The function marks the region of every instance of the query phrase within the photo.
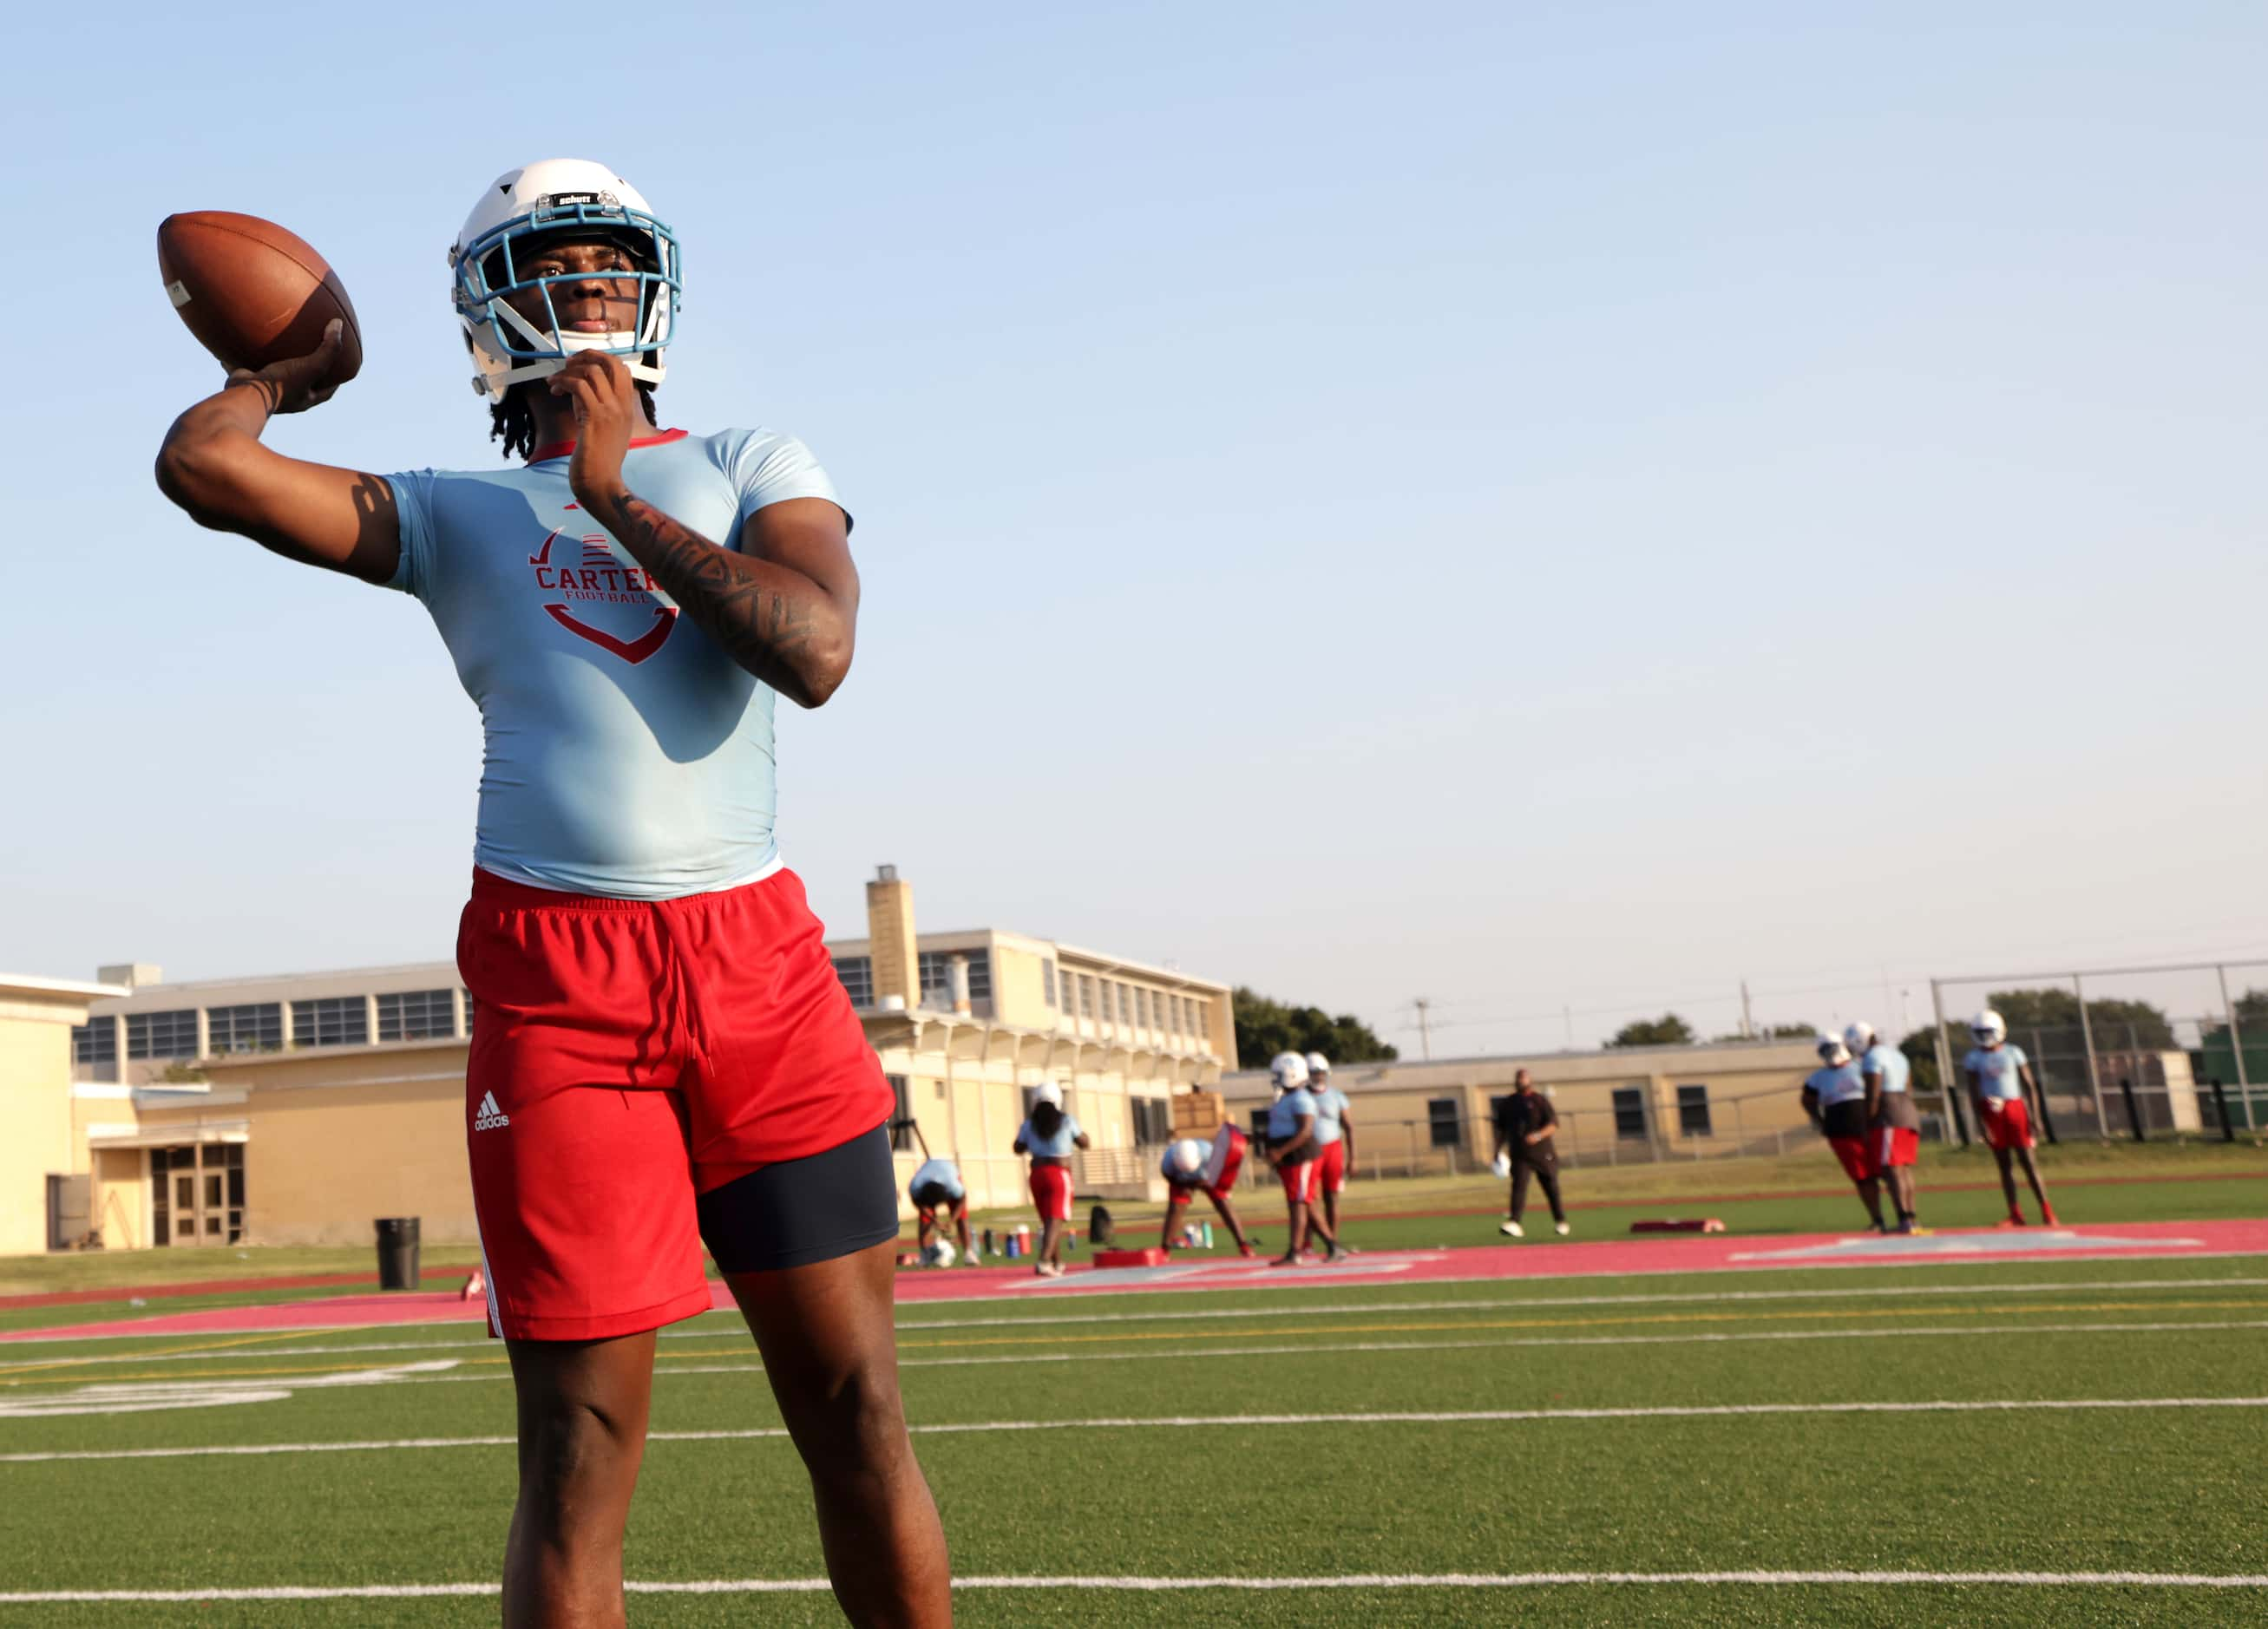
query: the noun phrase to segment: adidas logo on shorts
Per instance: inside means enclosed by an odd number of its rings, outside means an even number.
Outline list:
[[[510,1117],[500,1109],[492,1090],[484,1094],[474,1120],[474,1128],[476,1132],[505,1127],[510,1125]]]

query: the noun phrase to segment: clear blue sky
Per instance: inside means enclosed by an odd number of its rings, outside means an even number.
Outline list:
[[[168,419],[214,378],[159,292],[151,233],[168,211],[227,207],[283,220],[333,259],[359,307],[369,362],[335,404],[272,431],[286,451],[381,470],[493,460],[447,301],[444,246],[489,178],[536,156],[599,157],[641,186],[687,244],[688,297],[662,416],[698,430],[760,422],[806,437],[855,509],[866,598],[858,669],[824,713],[783,715],[783,844],[831,923],[856,932],[873,864],[898,863],[930,928],[998,924],[1163,961],[1364,1015],[1413,1051],[1403,1002],[1436,997],[1448,1050],[1496,1049],[1596,1038],[1625,1008],[1670,1004],[1723,1029],[1745,972],[1768,1018],[1855,1016],[1926,973],[2268,950],[2264,830],[2263,170],[2268,19],[2257,6],[1300,5],[521,8],[43,10],[18,28],[4,123],[19,251],[6,403],[8,763],[0,968],[63,977],[133,958],[192,977],[446,956],[468,865],[478,725],[419,606],[193,529],[159,500],[146,471]]]

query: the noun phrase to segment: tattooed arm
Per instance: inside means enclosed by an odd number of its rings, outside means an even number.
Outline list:
[[[838,689],[850,664],[860,586],[848,547],[848,519],[839,506],[821,498],[792,498],[767,505],[748,517],[737,552],[702,537],[630,490],[622,477],[622,455],[644,418],[626,367],[603,351],[580,352],[547,382],[552,394],[571,399],[578,433],[569,480],[578,499],[740,666],[804,707],[819,708]]]
[[[611,489],[585,497],[585,506],[654,577],[692,620],[718,642],[740,666],[805,708],[822,706],[843,681],[852,657],[859,582],[848,547],[845,515],[836,504],[820,498],[795,498],[768,505],[748,517],[739,553],[721,547],[696,534],[618,482]]]

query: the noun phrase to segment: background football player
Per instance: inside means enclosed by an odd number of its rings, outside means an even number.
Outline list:
[[[1861,1200],[1877,1232],[1886,1230],[1879,1200],[1878,1184],[1867,1140],[1867,1097],[1864,1081],[1844,1040],[1832,1036],[1821,1038],[1816,1048],[1823,1066],[1808,1077],[1800,1094],[1806,1109],[1827,1139]]]
[[[1202,1192],[1208,1197],[1244,1257],[1255,1255],[1254,1246],[1244,1231],[1230,1195],[1241,1171],[1248,1140],[1247,1134],[1232,1121],[1224,1120],[1210,1146],[1189,1138],[1170,1144],[1161,1162],[1161,1171],[1169,1187],[1160,1245],[1169,1251],[1175,1247],[1176,1236],[1194,1194]]]
[[[1869,1023],[1857,1020],[1846,1028],[1844,1040],[1860,1073],[1866,1091],[1868,1150],[1874,1174],[1888,1191],[1897,1218],[1897,1232],[1910,1234],[1917,1229],[1914,1167],[1918,1153],[1919,1119],[1910,1090],[1910,1064],[1900,1050],[1879,1038]]]
[[[2036,1163],[2027,1091],[2037,1091],[2037,1084],[2022,1048],[2006,1042],[2006,1023],[1998,1012],[1989,1009],[1978,1012],[1970,1025],[1977,1045],[1964,1056],[1963,1068],[1981,1130],[1994,1156],[2009,1213],[2005,1226],[2026,1226],[2011,1164],[2020,1163],[2041,1211],[2044,1225],[2058,1224]]]

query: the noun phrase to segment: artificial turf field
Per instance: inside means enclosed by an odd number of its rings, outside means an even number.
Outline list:
[[[1108,1295],[1016,1293],[901,1309],[907,1405],[964,1581],[1266,1580],[1292,1587],[1154,1593],[1113,1586],[967,1587],[957,1603],[964,1624],[1942,1623],[2257,1624],[2268,1617],[2259,1479],[2268,1461],[2268,1255],[2067,1259]],[[498,1349],[460,1324],[362,1331],[18,1342],[0,1348],[0,1586],[11,1593],[492,1586],[512,1491],[510,1392]],[[746,1581],[815,1581],[822,1573],[802,1473],[782,1437],[776,1413],[742,1332],[721,1313],[679,1326],[662,1341],[650,1447],[626,1553],[633,1581],[744,1587],[633,1597],[633,1622],[660,1625],[840,1622],[825,1594],[755,1592]],[[0,1625],[432,1625],[493,1622],[493,1595],[351,1598],[6,1603]],[[1449,1575],[1915,1574],[1901,1582],[1437,1582]],[[2228,1184],[2101,1189],[2163,1219],[2223,1210]],[[1977,1573],[2253,1578],[2254,1586],[1946,1581]],[[281,1452],[148,1456],[147,1449],[279,1447]],[[33,1413],[142,1402],[147,1412]]]

